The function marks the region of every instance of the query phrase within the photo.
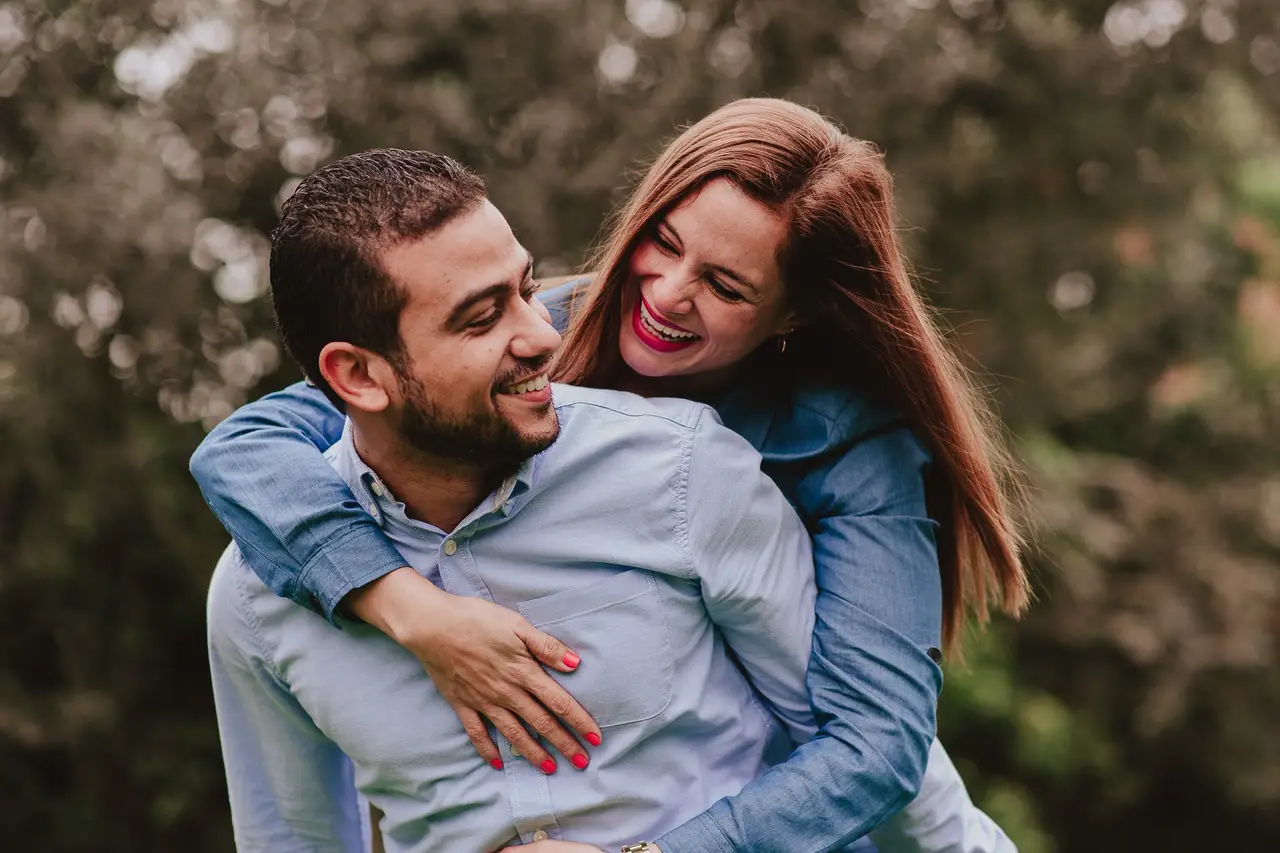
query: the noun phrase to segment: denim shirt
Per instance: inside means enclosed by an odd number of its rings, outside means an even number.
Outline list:
[[[771,388],[747,374],[714,404],[724,423],[749,441],[812,535],[817,587],[816,620],[806,682],[819,734],[740,791],[656,839],[666,853],[791,853],[836,850],[876,828],[908,804],[920,789],[935,732],[935,708],[940,689],[941,586],[935,537],[936,525],[926,514],[924,480],[931,457],[894,411],[852,388]],[[214,512],[234,538],[248,564],[274,592],[330,618],[345,594],[408,563],[319,453],[341,438],[344,419],[318,390],[299,384],[250,404],[215,428],[192,457],[191,470]],[[552,289],[543,297],[558,328],[564,328],[571,286]]]

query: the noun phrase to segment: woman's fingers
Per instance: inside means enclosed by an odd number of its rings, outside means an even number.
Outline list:
[[[526,693],[511,704],[511,710],[522,718],[526,724],[564,756],[572,766],[580,770],[585,769],[588,763],[586,751],[579,741],[562,726],[556,716],[544,706]]]
[[[543,664],[564,673],[573,672],[581,662],[578,655],[554,637],[537,629],[526,622],[516,630],[517,636],[525,645],[531,654]]]
[[[601,742],[601,730],[594,720],[567,690],[544,672],[539,672],[531,678],[527,688],[534,698],[544,707],[575,731],[592,746],[599,746]],[[552,740],[554,746],[564,752],[560,744]],[[569,738],[574,746],[578,745],[577,739]],[[572,760],[573,756],[565,752],[567,758]]]
[[[489,732],[482,717],[474,710],[468,706],[454,703],[453,707],[475,749],[486,762],[496,769],[503,770],[503,763],[500,753]]]
[[[515,715],[506,709],[494,707],[485,713],[497,730],[511,743],[513,750],[517,755],[549,775],[558,769],[558,764],[550,754],[525,727]]]
[[[434,622],[436,630],[404,640],[407,647],[413,650],[440,691],[453,707],[478,754],[495,768],[502,768],[502,758],[485,724],[486,717],[524,758],[548,774],[556,771],[558,763],[538,740],[537,734],[558,750],[571,765],[581,770],[589,764],[585,749],[565,725],[580,733],[583,740],[594,746],[601,744],[600,728],[576,700],[543,669],[544,664],[567,674],[581,665],[578,656],[556,638],[538,630],[516,613],[483,600],[450,597],[449,630],[439,631],[439,619]]]

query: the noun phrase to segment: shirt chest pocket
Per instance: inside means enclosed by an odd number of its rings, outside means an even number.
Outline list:
[[[530,623],[561,640],[581,656],[579,669],[570,675],[551,673],[580,702],[602,728],[644,721],[661,714],[671,702],[673,690],[673,666],[670,641],[659,590],[652,573],[633,569],[596,584],[521,603],[517,609]]]

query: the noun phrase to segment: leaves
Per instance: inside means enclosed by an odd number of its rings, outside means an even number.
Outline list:
[[[1038,484],[1040,601],[1022,626],[1000,626],[947,683],[942,731],[980,799],[1029,851],[1128,850],[1135,833],[1163,849],[1256,849],[1280,843],[1274,721],[1280,714],[1277,637],[1280,632],[1280,358],[1280,229],[1277,22],[1268,4],[1209,0],[864,2],[756,0],[529,0],[525,2],[123,1],[0,2],[0,570],[0,777],[13,793],[0,819],[3,836],[47,849],[231,849],[202,643],[204,585],[224,538],[188,479],[184,463],[202,431],[244,401],[296,376],[275,345],[265,286],[265,239],[297,178],[333,156],[377,145],[435,148],[477,166],[544,276],[576,269],[610,208],[675,130],[734,96],[765,93],[812,104],[885,150],[896,179],[905,236],[921,283],[990,383]],[[1184,821],[1152,821],[1156,809],[1187,800]]]

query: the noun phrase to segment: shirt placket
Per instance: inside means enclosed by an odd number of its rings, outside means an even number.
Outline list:
[[[506,480],[488,501],[479,508],[441,542],[438,558],[442,583],[447,592],[475,596],[493,602],[493,597],[472,559],[469,546],[471,538],[482,529],[505,520],[510,511],[509,498],[515,486],[515,477]]]
[[[550,789],[550,777],[534,766],[514,749],[510,741],[495,731],[494,735],[501,755],[513,825],[524,843],[561,838],[561,831],[553,813]],[[504,509],[511,490],[507,487],[497,493],[490,512],[459,527],[441,543],[438,556],[442,583],[447,591],[493,599],[476,566],[470,548],[471,538],[489,515],[497,511],[505,517]]]
[[[543,773],[520,755],[506,738],[497,733],[496,741],[504,764],[503,771],[508,788],[508,798],[513,824],[523,843],[562,838],[561,830],[552,811],[550,788],[550,777]]]

